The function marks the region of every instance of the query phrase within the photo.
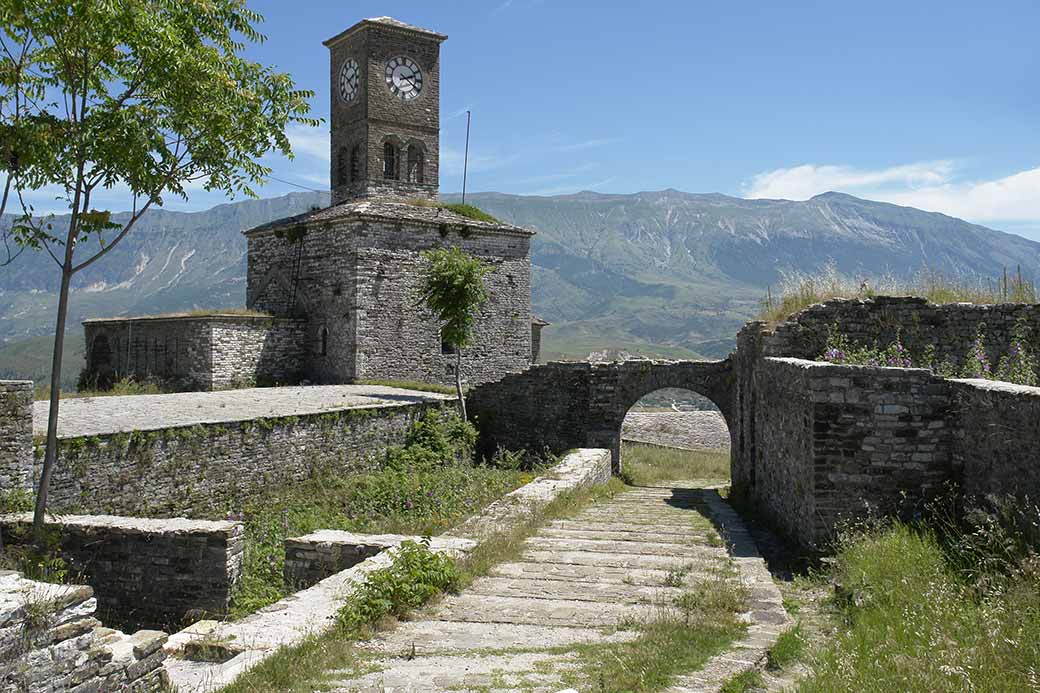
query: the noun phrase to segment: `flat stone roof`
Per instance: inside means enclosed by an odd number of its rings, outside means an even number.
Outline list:
[[[364,27],[373,25],[414,33],[423,34],[441,41],[447,40],[447,35],[431,30],[408,24],[388,16],[364,19],[342,32],[323,42],[324,46],[329,46],[340,41]]]
[[[411,203],[386,199],[372,198],[345,202],[321,209],[269,222],[245,231],[245,236],[273,231],[287,227],[326,222],[357,220],[369,220],[387,222],[406,222],[435,226],[444,224],[482,231],[529,236],[534,236],[533,231],[503,222],[491,222],[476,220],[438,206]]]
[[[134,316],[124,316],[97,318],[90,318],[83,320],[81,324],[104,323],[108,322],[147,321],[222,320],[240,320],[244,321],[267,320],[275,319],[271,315],[262,313],[236,312],[232,311],[224,312],[215,310],[211,312],[174,312],[162,314],[150,314]]]
[[[448,395],[380,386],[360,385],[331,385],[241,389],[212,392],[191,392],[154,395],[110,396],[61,400],[57,434],[62,438],[110,434],[140,430],[157,430],[201,424],[231,423],[264,418],[309,415],[348,409],[398,406],[454,399]],[[49,417],[47,401],[34,402],[34,434],[45,434]]]

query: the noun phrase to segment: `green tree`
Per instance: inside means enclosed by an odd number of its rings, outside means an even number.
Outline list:
[[[265,40],[256,27],[264,18],[247,8],[244,0],[4,0],[0,5],[0,170],[6,178],[0,203],[4,212],[9,199],[17,198],[21,214],[3,241],[9,263],[23,249],[46,250],[61,272],[55,329],[46,451],[35,507],[34,534],[40,536],[51,474],[55,462],[62,356],[72,276],[106,256],[152,206],[160,206],[169,195],[186,199],[190,187],[256,196],[252,187],[262,183],[270,170],[260,159],[273,150],[291,158],[292,152],[285,130],[291,122],[317,126],[320,121],[307,117],[311,92],[296,89],[291,78],[241,56],[247,44]],[[25,193],[52,189],[69,214],[67,225],[36,214]],[[129,218],[116,224],[109,211],[96,209],[91,200],[103,190],[125,195]]]
[[[456,356],[455,373],[456,388],[462,419],[468,419],[462,385],[462,350],[471,343],[477,309],[486,301],[488,294],[483,277],[490,271],[490,267],[480,260],[456,247],[427,250],[423,254],[428,263],[428,267],[421,290],[421,297],[442,322],[441,340],[452,347]]]

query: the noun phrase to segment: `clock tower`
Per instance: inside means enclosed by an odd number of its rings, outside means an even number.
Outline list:
[[[439,179],[439,47],[448,36],[402,23],[387,16],[362,21],[324,43],[330,52],[331,113],[331,183],[333,204],[368,197],[432,198],[437,196]]]

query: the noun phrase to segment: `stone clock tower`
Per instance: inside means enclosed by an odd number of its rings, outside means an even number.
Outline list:
[[[446,35],[408,25],[388,17],[362,21],[324,43],[330,51],[331,115],[331,183],[333,204],[367,197],[436,197],[439,183],[439,48]]]

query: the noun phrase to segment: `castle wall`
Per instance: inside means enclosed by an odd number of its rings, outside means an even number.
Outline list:
[[[238,523],[176,519],[168,520],[104,516],[62,516],[48,519],[45,527],[60,541],[60,553],[71,575],[91,585],[97,599],[99,616],[109,627],[134,628],[179,629],[186,620],[226,615],[234,589],[241,577],[244,542],[242,525]],[[0,527],[8,544],[31,541],[32,514],[0,516]]]
[[[261,382],[293,382],[299,379],[303,367],[301,356],[305,325],[298,320],[242,315],[213,315],[152,318],[91,320],[83,323],[87,348],[86,385],[99,384],[126,377],[142,380],[157,379],[187,389],[209,390],[248,386]]]
[[[34,387],[32,381],[0,381],[0,493],[15,490],[31,491],[33,482],[32,465]]]
[[[61,439],[51,482],[49,507],[55,512],[113,514],[146,517],[221,517],[272,487],[298,482],[322,473],[349,474],[375,469],[381,462],[388,446],[402,444],[409,427],[425,410],[441,403],[414,404],[347,409],[317,414],[199,424],[191,426]],[[42,448],[36,448],[36,475],[42,465]]]
[[[129,693],[157,693],[168,689],[168,678],[164,669],[166,634],[154,631],[140,631],[132,635],[101,628],[94,614],[97,604],[91,588],[81,585],[59,585],[30,581],[11,571],[0,571],[0,693],[52,693],[100,691],[125,691]]]

